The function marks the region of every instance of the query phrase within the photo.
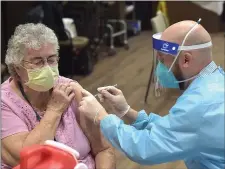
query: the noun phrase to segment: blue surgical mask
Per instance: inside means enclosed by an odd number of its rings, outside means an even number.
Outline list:
[[[178,88],[178,89],[180,88],[179,85],[178,81],[171,70],[170,72],[169,70],[164,64],[159,61],[156,69],[156,76],[158,79],[161,86],[165,88]]]

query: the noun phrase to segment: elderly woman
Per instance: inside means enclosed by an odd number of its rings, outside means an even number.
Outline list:
[[[79,160],[86,164],[89,169],[115,169],[115,162],[113,149],[109,145],[102,137],[99,127],[94,125],[92,121],[80,114],[78,110],[77,105],[81,98],[81,91],[82,87],[76,82],[67,78],[59,76],[58,67],[58,60],[59,62],[58,51],[59,47],[57,37],[51,29],[42,24],[24,24],[17,27],[14,34],[11,38],[8,44],[8,48],[5,60],[9,71],[12,76],[1,85],[2,102],[1,105],[2,120],[1,131],[2,155],[2,168],[11,168],[19,163],[19,154],[22,148],[28,146],[35,144],[41,144],[46,140],[55,140],[65,144],[77,150],[80,154]]]

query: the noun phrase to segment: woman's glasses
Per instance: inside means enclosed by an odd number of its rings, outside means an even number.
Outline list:
[[[54,66],[58,64],[60,58],[57,56],[53,56],[48,58],[37,59],[33,61],[29,61],[23,60],[23,62],[30,64],[34,66],[36,67],[34,68],[41,68],[45,66],[47,64],[50,66]]]

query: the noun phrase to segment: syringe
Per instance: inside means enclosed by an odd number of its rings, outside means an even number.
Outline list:
[[[106,86],[104,90],[108,90],[108,88],[106,88],[111,86]],[[117,84],[114,84],[116,85],[112,85],[115,87],[117,87]],[[96,97],[99,95],[97,94],[93,95]],[[104,87],[103,86],[103,88],[104,88]]]

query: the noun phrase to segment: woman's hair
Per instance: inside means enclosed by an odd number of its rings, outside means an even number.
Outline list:
[[[20,64],[26,54],[28,48],[29,49],[39,50],[41,47],[46,44],[49,43],[53,45],[58,55],[59,46],[58,44],[58,40],[53,30],[52,30],[43,24],[40,23],[36,24],[30,23],[26,23],[28,24],[24,24],[17,26],[14,33],[10,39],[8,43],[8,48],[6,54],[5,63],[7,64],[9,73],[12,75],[10,76],[16,76],[17,74],[14,68],[14,65],[16,65]]]

